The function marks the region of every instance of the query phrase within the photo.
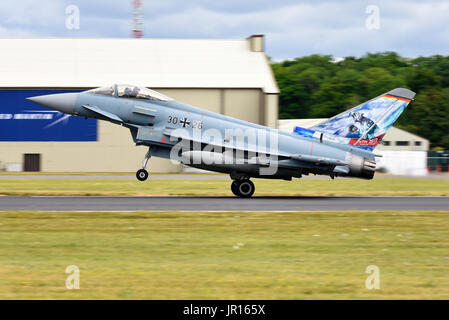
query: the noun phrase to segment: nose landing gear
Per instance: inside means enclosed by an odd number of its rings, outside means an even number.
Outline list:
[[[140,181],[144,181],[148,178],[148,174],[147,170],[143,169],[139,169],[136,173],[136,178]]]
[[[148,177],[148,173],[146,169],[145,169],[150,158],[151,158],[150,152],[149,149],[142,164],[142,169],[139,169],[136,173],[136,178],[140,181],[145,181]]]
[[[255,187],[252,181],[247,178],[240,180],[234,180],[231,185],[231,190],[233,194],[239,197],[244,198],[249,198],[254,194],[255,188]]]

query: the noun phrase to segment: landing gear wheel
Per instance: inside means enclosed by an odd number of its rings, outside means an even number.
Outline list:
[[[238,194],[238,183],[237,181],[233,181],[231,185],[231,189],[232,193],[236,196],[240,196]]]
[[[148,177],[148,173],[145,169],[141,169],[136,172],[136,176],[139,181],[145,181]]]
[[[141,169],[136,172],[136,176],[139,181],[145,181],[148,177],[148,173],[145,169],[147,165],[149,159],[151,158],[150,149],[148,149],[142,164],[142,169]]]
[[[236,182],[237,190],[236,189],[237,196],[244,198],[249,198],[254,194],[255,188],[254,184],[249,180],[243,180],[239,181],[234,181]]]

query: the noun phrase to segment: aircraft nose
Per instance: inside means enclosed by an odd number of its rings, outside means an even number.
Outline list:
[[[44,106],[64,113],[73,114],[74,112],[75,104],[78,94],[79,93],[63,93],[59,94],[53,94],[47,95],[37,96],[26,98],[28,100],[39,104]]]

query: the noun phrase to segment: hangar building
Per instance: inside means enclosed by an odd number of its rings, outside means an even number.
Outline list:
[[[0,39],[0,131],[0,170],[77,172],[131,172],[139,169],[147,148],[134,146],[128,129],[103,121],[87,120],[52,112],[25,99],[30,96],[53,93],[80,91],[116,83],[123,83],[149,87],[177,100],[216,112],[276,128],[278,115],[278,98],[279,90],[264,51],[264,35],[255,35],[243,40],[191,39]],[[178,172],[182,167],[167,160],[151,158],[148,168],[150,172]]]

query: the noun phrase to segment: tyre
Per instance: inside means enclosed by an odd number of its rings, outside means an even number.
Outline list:
[[[238,183],[238,187],[237,190],[238,196],[242,197],[243,198],[247,198],[251,197],[254,193],[255,189],[255,187],[252,181],[248,180],[243,180]]]
[[[136,172],[136,178],[140,181],[145,181],[148,177],[148,173],[145,169],[141,169]]]
[[[239,196],[238,191],[238,183],[237,181],[233,181],[231,185],[231,189],[232,193],[236,196]]]

